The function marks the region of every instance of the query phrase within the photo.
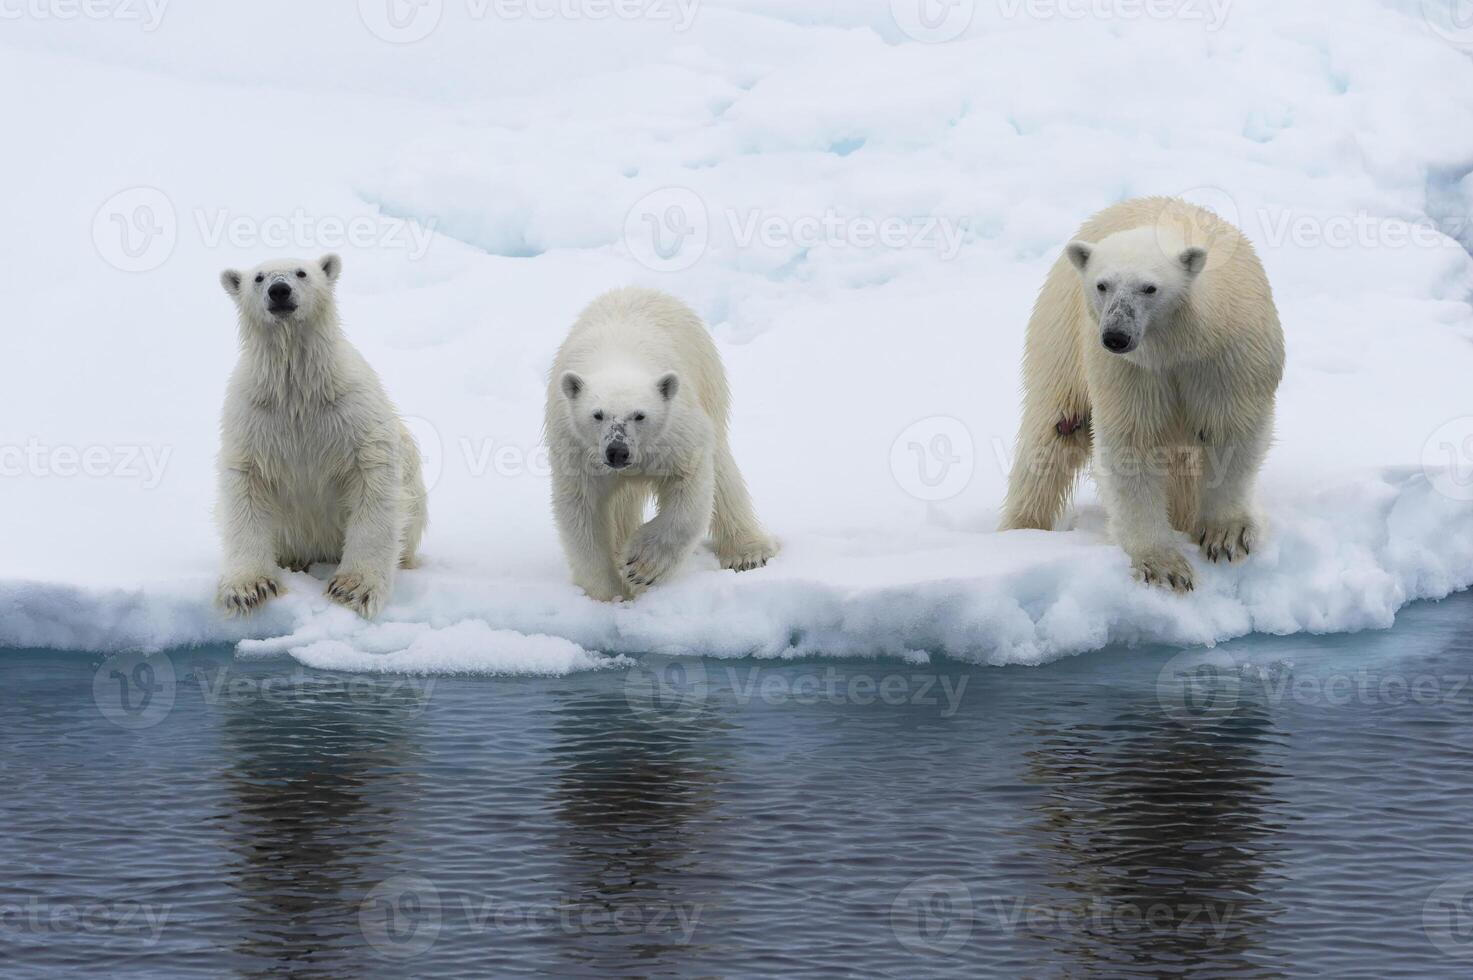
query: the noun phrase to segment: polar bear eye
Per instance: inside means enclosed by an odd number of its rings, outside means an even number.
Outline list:
[[[641,422],[645,421],[646,417],[645,413],[641,412],[637,412],[632,417],[633,422]]]
[[[253,282],[260,283],[264,281],[264,274],[257,274]]]
[[[1158,291],[1156,285],[1147,285],[1142,290],[1143,293],[1147,295],[1154,295]]]
[[[304,270],[296,270],[296,277],[300,279],[306,278],[306,274]]]
[[[601,411],[595,411],[592,416],[595,421],[602,422],[605,417],[604,413]]]

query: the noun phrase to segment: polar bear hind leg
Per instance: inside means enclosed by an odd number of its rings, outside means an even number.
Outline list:
[[[400,440],[402,448],[402,503],[404,510],[404,526],[398,566],[404,570],[419,567],[418,552],[428,521],[428,509],[427,492],[423,477],[423,458],[416,441],[406,426],[400,423]]]
[[[741,572],[761,567],[778,554],[778,544],[765,530],[756,518],[748,489],[732,455],[724,434],[718,441],[715,451],[715,493],[711,529],[714,547],[721,567]]]
[[[419,567],[418,550],[428,521],[426,501],[423,494],[409,496],[406,501],[407,517],[399,564],[400,569],[413,569]]]

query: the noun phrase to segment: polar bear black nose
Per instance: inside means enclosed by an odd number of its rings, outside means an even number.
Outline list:
[[[628,465],[630,460],[630,453],[627,445],[620,443],[613,443],[606,449],[605,456],[608,465],[616,469],[622,468]]]
[[[1104,333],[1102,340],[1105,347],[1112,352],[1121,352],[1130,346],[1130,337],[1126,334],[1115,330]]]
[[[268,295],[273,302],[281,303],[290,298],[292,291],[291,286],[284,282],[275,282],[267,290]]]

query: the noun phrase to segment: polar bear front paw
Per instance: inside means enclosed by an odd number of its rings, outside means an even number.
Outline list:
[[[742,572],[762,567],[778,554],[779,548],[778,543],[773,539],[765,536],[745,541],[730,547],[717,550],[721,568]]]
[[[1225,560],[1231,564],[1249,556],[1257,542],[1258,532],[1257,523],[1250,518],[1236,518],[1220,521],[1204,521],[1198,525],[1194,534],[1204,556],[1214,562]]]
[[[248,572],[229,576],[220,583],[217,594],[217,603],[227,616],[249,615],[270,599],[282,594],[287,590],[273,573],[265,572]]]
[[[1169,587],[1180,594],[1194,589],[1193,571],[1187,559],[1179,552],[1174,549],[1153,552],[1133,558],[1132,562],[1134,575],[1137,580],[1147,584]]]
[[[658,537],[641,532],[636,534],[626,547],[618,565],[619,574],[632,593],[636,593],[667,578],[680,562],[683,556],[662,543]]]
[[[388,598],[388,585],[377,576],[351,571],[340,571],[330,580],[325,594],[332,600],[369,619],[375,618]]]

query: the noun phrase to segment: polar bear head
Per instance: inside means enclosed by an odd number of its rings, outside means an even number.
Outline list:
[[[333,308],[333,286],[341,271],[341,259],[334,253],[314,261],[288,259],[264,263],[246,272],[230,269],[221,272],[221,284],[234,300],[244,320],[260,326],[278,326],[290,323],[313,323]]]
[[[1192,285],[1207,263],[1208,253],[1203,248],[1190,246],[1184,240],[1157,228],[1147,227],[1116,233],[1094,243],[1075,241],[1067,245],[1066,254],[1081,276],[1086,303],[1100,329],[1100,341],[1106,350],[1123,356],[1134,351],[1148,338],[1153,325],[1168,321],[1184,303]]]
[[[660,455],[661,438],[667,430],[681,381],[673,371],[654,377],[634,370],[609,370],[585,376],[574,371],[565,371],[557,382],[569,409],[570,427],[583,448],[596,456],[599,465],[615,471],[630,468],[652,470],[657,468]]]

